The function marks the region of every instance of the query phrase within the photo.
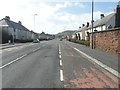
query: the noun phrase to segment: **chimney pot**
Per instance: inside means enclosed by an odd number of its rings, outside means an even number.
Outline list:
[[[20,21],[17,22],[20,24],[22,24],[22,22]]]
[[[86,24],[82,24],[83,28],[85,25]]]
[[[104,14],[99,15],[101,16],[101,19],[104,18]]]
[[[87,28],[89,26],[89,22],[87,22]]]

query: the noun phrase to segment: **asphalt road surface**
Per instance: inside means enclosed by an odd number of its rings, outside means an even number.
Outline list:
[[[3,65],[4,65],[18,58],[19,60],[2,68],[2,88],[61,88],[63,87],[62,83],[59,78],[60,76],[59,71],[60,71],[58,55],[58,45],[56,41],[49,41],[51,42],[38,43],[25,47],[23,46],[22,48],[16,47],[18,48],[17,50],[13,48],[12,48],[11,52],[10,49],[7,53],[6,51],[4,52],[3,50],[3,58],[2,56]],[[26,56],[20,59],[19,58],[24,55]]]
[[[113,75],[99,66],[91,62],[85,57],[83,56],[71,47],[69,46],[64,42],[57,39],[58,40],[44,41],[46,42],[36,43],[31,43],[31,44],[14,47],[3,50],[1,54],[2,54],[2,64],[0,68],[1,70],[2,68],[2,88],[64,88],[113,88],[118,88],[118,78]]]

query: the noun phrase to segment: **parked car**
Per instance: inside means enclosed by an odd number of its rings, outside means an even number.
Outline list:
[[[40,43],[39,39],[35,39],[34,38],[33,43]]]

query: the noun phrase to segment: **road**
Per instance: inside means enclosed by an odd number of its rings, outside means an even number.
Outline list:
[[[2,69],[2,88],[117,88],[118,86],[118,78],[99,66],[91,62],[85,57],[71,47],[66,43],[62,41],[56,40],[50,40],[52,41],[47,41],[39,43],[32,43],[28,45],[25,45],[14,47],[9,48],[2,51],[2,65],[0,69]]]

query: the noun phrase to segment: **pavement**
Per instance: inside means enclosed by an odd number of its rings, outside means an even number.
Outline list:
[[[0,50],[8,48],[14,47],[22,45],[22,43],[9,44],[8,43],[6,44],[1,44],[0,46]]]
[[[30,43],[16,43],[12,44],[14,43],[9,44],[9,43],[4,44],[0,44],[0,50],[9,48],[14,47],[25,45],[28,45],[32,43],[33,42],[28,42]]]
[[[74,48],[71,47],[66,44],[63,44],[63,41],[60,45],[61,49],[61,59],[63,63],[62,67],[63,67],[64,84],[64,88],[102,88],[100,89],[105,88],[118,88],[118,78],[104,69],[97,65],[98,64],[92,63],[81,54],[77,52]]]
[[[81,51],[85,53],[90,56],[95,58],[106,65],[106,64],[113,69],[118,70],[116,65],[118,65],[117,62],[118,56],[116,55],[111,54],[103,52],[104,51],[90,49],[89,47],[66,41],[60,41],[57,39],[53,40],[47,41],[46,42],[36,43],[14,47],[4,49],[0,55],[2,55],[2,64],[0,68],[2,71],[2,88],[70,88],[105,88],[108,90],[107,88],[117,89],[118,87],[118,82],[119,78],[94,62],[90,61],[90,59],[79,52],[77,50]]]
[[[67,41],[65,41],[66,44],[78,49],[79,50],[92,57],[98,60],[108,66],[119,72],[120,72],[120,68],[119,70],[120,66],[120,65],[118,65],[119,60],[119,56],[114,54],[110,53],[100,50],[96,49],[92,49],[89,47],[82,45],[74,43]]]

